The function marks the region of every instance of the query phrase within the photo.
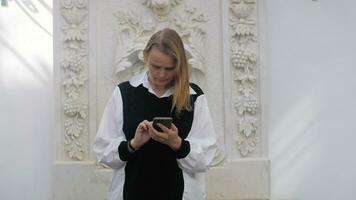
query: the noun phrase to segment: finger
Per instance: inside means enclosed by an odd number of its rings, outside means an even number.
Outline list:
[[[154,133],[156,135],[161,135],[159,134],[163,132],[158,130],[153,126],[153,123],[151,123],[150,128]],[[158,126],[162,129],[161,130],[163,129],[160,127],[160,123],[157,123],[157,127]],[[164,125],[161,124],[162,127]]]
[[[144,123],[149,127],[147,128],[151,129],[153,128],[153,123],[148,121]],[[145,121],[146,121],[146,120],[145,119]]]
[[[145,131],[149,130],[148,129],[148,126],[144,123],[142,123],[142,126]]]
[[[168,134],[164,132],[155,131],[154,133],[156,136],[156,137],[164,140],[168,139]]]
[[[145,124],[141,122],[140,124],[139,122],[138,128],[141,132],[143,130],[144,132],[147,128]]]
[[[161,128],[162,132],[169,132],[170,130],[170,129],[163,125],[164,124],[158,123],[156,124]]]
[[[151,137],[156,141],[164,144],[168,143],[167,142],[166,143],[167,139],[162,137],[156,136],[157,137]]]
[[[178,131],[178,129],[172,122],[171,124],[171,129],[176,132]]]
[[[149,135],[153,138],[157,137],[156,136],[154,132],[155,131],[156,131],[152,126],[150,123],[148,126],[148,131]]]
[[[149,128],[150,122],[146,120],[143,121],[139,124],[143,124],[141,125],[143,126],[145,131],[147,131]]]
[[[145,125],[149,125],[151,123],[147,120],[145,120],[140,123],[144,123]]]
[[[160,138],[167,139],[165,138],[169,138],[168,137],[167,133],[161,132],[157,130],[156,130],[152,125],[149,130],[150,134],[152,138],[157,138],[155,139],[160,140]]]

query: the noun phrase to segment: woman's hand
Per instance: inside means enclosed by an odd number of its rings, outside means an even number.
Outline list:
[[[157,125],[161,128],[162,132],[156,130],[152,125],[152,123],[149,123],[149,134],[151,137],[153,139],[161,143],[165,144],[169,146],[175,151],[177,151],[180,147],[182,142],[181,139],[178,134],[178,128],[172,123],[170,129],[163,125],[159,123]]]
[[[151,123],[149,121],[145,120],[140,123],[139,124],[137,127],[134,138],[129,142],[131,142],[131,146],[135,149],[133,150],[137,150],[143,145],[150,139],[149,128]]]

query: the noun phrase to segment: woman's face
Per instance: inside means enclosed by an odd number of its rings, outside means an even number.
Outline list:
[[[149,52],[147,56],[148,74],[148,78],[151,85],[154,89],[165,89],[170,87],[173,81],[176,74],[175,67],[175,63],[173,58],[157,49],[157,48],[153,47]]]

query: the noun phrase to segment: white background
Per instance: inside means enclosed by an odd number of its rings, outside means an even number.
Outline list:
[[[8,1],[8,7],[0,7],[0,138],[0,200],[52,200],[51,174],[54,125],[53,82],[53,69],[52,42],[53,38],[52,5],[52,0],[40,0],[36,1],[24,0]]]
[[[356,27],[356,2],[351,0],[270,0],[265,2],[265,32],[265,62],[262,70],[263,98],[263,112],[264,126],[263,133],[269,135],[269,153],[271,160],[271,193],[274,198],[313,200],[356,199],[356,144],[356,105],[355,94],[356,81],[355,77]],[[0,7],[0,173],[0,199],[9,200],[52,200],[51,165],[53,154],[54,122],[52,40],[52,0],[14,0],[9,2],[9,8]]]
[[[266,131],[269,135],[269,153],[271,160],[271,179],[272,197],[308,200],[347,200],[356,199],[356,102],[356,77],[356,37],[356,1],[348,0],[270,0],[266,3],[266,65],[264,69],[265,75],[263,82],[265,90],[263,93],[265,98],[264,117],[266,126]]]

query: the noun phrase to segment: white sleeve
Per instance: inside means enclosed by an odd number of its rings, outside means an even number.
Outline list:
[[[123,116],[122,99],[120,89],[116,87],[108,101],[104,110],[102,117],[93,146],[93,149],[96,155],[97,161],[106,165],[112,168],[118,168],[123,167],[126,162],[121,160],[119,156],[118,149],[119,146],[122,141],[127,140],[122,130],[123,122]]]
[[[216,153],[217,149],[217,140],[215,132],[207,103],[206,96],[203,94],[198,97],[195,102],[193,123],[190,132],[185,140],[189,141],[190,145],[190,151],[188,155],[184,158],[178,159],[178,163],[181,168],[185,171],[189,173],[205,172],[209,167]]]

